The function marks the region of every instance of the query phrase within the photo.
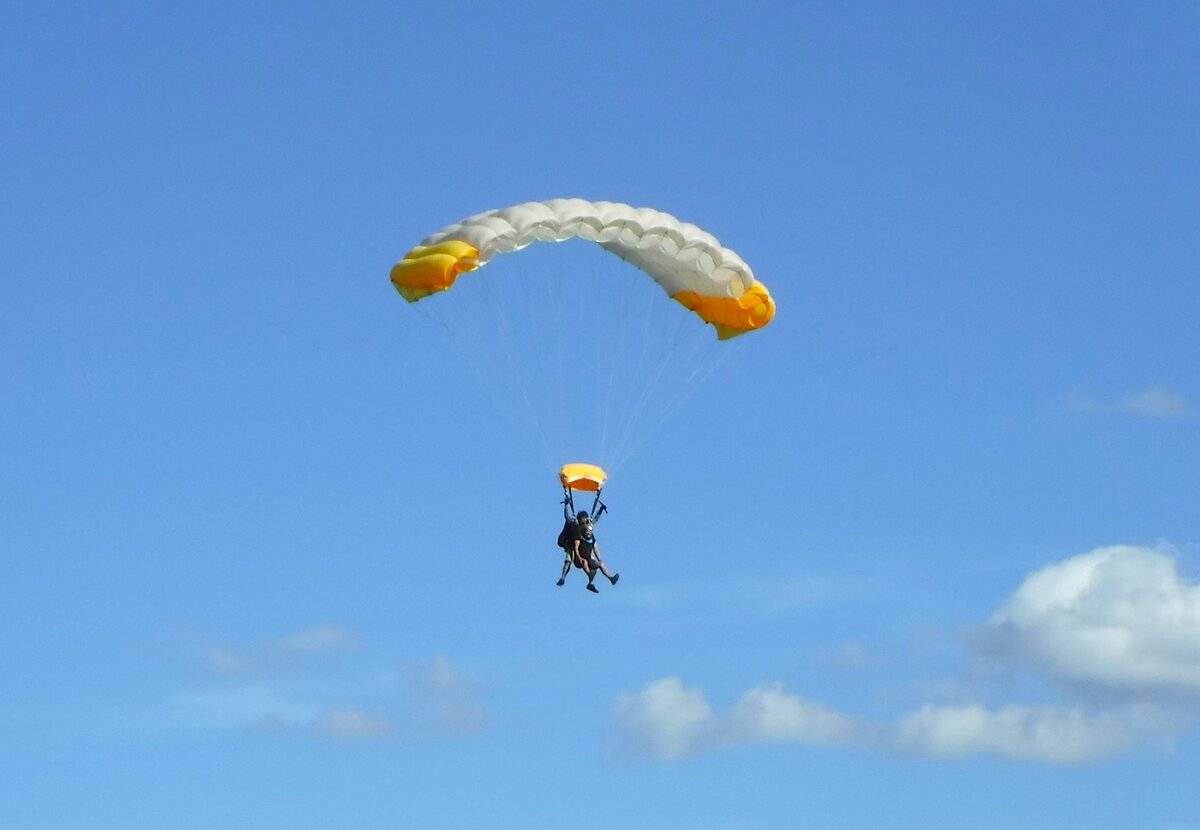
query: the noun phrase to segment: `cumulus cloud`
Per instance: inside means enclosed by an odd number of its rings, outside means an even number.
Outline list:
[[[987,623],[977,644],[982,655],[1001,664],[1031,667],[1053,679],[1089,685],[1120,692],[1167,692],[1200,695],[1200,586],[1181,577],[1170,551],[1130,546],[1114,546],[1098,549],[1052,565],[1030,576]]]
[[[1130,394],[1113,401],[1103,401],[1075,392],[1068,398],[1068,407],[1074,411],[1089,412],[1114,412],[1149,418],[1170,419],[1189,416],[1193,411],[1184,397],[1161,388],[1151,388]]]
[[[1168,739],[1193,726],[1195,704],[1200,702],[1200,586],[1182,577],[1171,549],[1113,545],[1069,558],[1029,575],[986,623],[972,645],[977,655],[1002,666],[1031,670],[1036,678],[1056,681],[1066,700],[1060,705],[986,705],[970,700],[952,705],[924,705],[883,723],[872,723],[785,690],[780,683],[759,684],[746,692],[725,712],[715,711],[701,689],[686,687],[678,677],[660,678],[636,692],[618,695],[612,707],[621,753],[627,757],[673,762],[725,747],[773,742],[831,746],[866,746],[878,751],[947,759],[987,755],[1022,761],[1068,764],[1097,762],[1126,753],[1148,739]],[[1108,700],[1106,708],[1087,704],[1098,699]]]
[[[676,760],[719,747],[778,741],[791,741],[814,744],[841,745],[856,742],[862,729],[858,722],[823,705],[785,691],[781,683],[765,684],[751,689],[741,696],[728,713],[715,714],[701,691],[685,688],[680,678],[669,677],[651,682],[639,692],[620,694],[613,704],[613,715],[619,731],[621,754],[631,757],[660,760]]]
[[[853,743],[859,738],[863,728],[855,719],[835,711],[820,703],[807,700],[799,696],[785,691],[782,683],[771,683],[752,688],[741,696],[724,721],[722,732],[727,743],[742,743],[776,741],[792,741],[815,744],[842,745]]]
[[[746,691],[727,713],[714,712],[701,690],[685,687],[679,678],[669,677],[650,682],[639,692],[618,695],[612,707],[621,756],[640,760],[678,761],[721,748],[773,742],[835,747],[862,746],[885,752],[948,759],[984,754],[1020,761],[1071,764],[1101,761],[1126,752],[1148,735],[1167,735],[1183,727],[1177,718],[1154,705],[1132,705],[1095,712],[1078,706],[1032,706],[1012,705],[991,709],[976,703],[948,706],[927,705],[883,725],[875,725],[784,690],[782,684],[764,684]]]
[[[708,742],[715,716],[701,691],[693,689],[686,689],[679,678],[669,677],[651,682],[638,693],[623,693],[617,697],[613,705],[613,715],[621,735],[622,753],[635,757],[665,760],[676,760],[692,754]]]

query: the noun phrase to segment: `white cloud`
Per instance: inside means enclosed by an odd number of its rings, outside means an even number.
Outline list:
[[[319,714],[319,707],[297,700],[266,685],[254,683],[228,688],[189,691],[178,694],[168,705],[167,712],[171,722],[187,727],[234,729],[254,727],[262,723],[295,724],[309,722]]]
[[[718,747],[778,741],[790,741],[813,744],[841,745],[856,742],[862,730],[858,722],[823,705],[784,691],[782,684],[765,684],[746,691],[727,714],[715,714],[701,691],[685,688],[679,678],[669,677],[651,682],[639,692],[618,695],[613,706],[613,715],[619,730],[622,755],[659,760],[677,760]]]
[[[1075,706],[1007,706],[992,710],[978,704],[946,706],[927,705],[885,726],[877,726],[788,692],[778,683],[760,685],[745,692],[727,713],[714,712],[701,690],[686,688],[678,678],[670,677],[651,682],[639,692],[620,694],[612,706],[621,756],[646,760],[677,761],[722,748],[771,742],[787,742],[816,746],[864,746],[879,750],[946,759],[988,754],[1019,761],[1070,764],[1094,762],[1117,756],[1152,734],[1167,736],[1185,727],[1184,721],[1153,705],[1131,705],[1102,712]]]
[[[355,709],[338,709],[322,712],[314,722],[315,729],[323,736],[338,741],[357,741],[386,739],[394,737],[397,731],[397,724],[389,718],[377,714]]]
[[[1131,748],[1142,733],[1160,727],[1163,719],[1151,709],[1133,708],[1104,712],[1090,712],[1080,708],[1008,706],[993,711],[976,704],[954,706],[926,706],[900,719],[890,737],[894,746],[903,751],[935,757],[949,758],[980,754],[992,754],[1013,759],[1060,763],[1092,762],[1115,756]]]
[[[1172,556],[1163,550],[1126,546],[1101,548],[1047,567],[1029,576],[986,625],[979,643],[982,654],[1004,664],[1031,666],[1051,678],[1127,692],[1166,692],[1200,694],[1200,586],[1182,579]]]
[[[685,689],[679,678],[669,677],[651,682],[638,693],[624,693],[615,698],[613,713],[623,741],[622,752],[636,757],[664,760],[675,760],[693,754],[707,739],[715,717],[701,691]]]
[[[359,639],[344,629],[333,625],[320,625],[240,649],[215,644],[204,647],[205,666],[220,678],[213,687],[178,695],[171,708],[171,718],[177,725],[216,728],[247,728],[266,734],[286,734],[342,741],[357,741],[393,738],[424,739],[473,734],[488,729],[493,719],[486,703],[486,689],[443,656],[385,671],[356,671],[347,663],[330,664],[328,658],[359,649]]]
[[[432,661],[409,665],[404,672],[413,693],[414,714],[423,730],[428,732],[458,734],[476,733],[485,730],[491,724],[491,716],[484,702],[486,692],[483,685],[466,676],[444,656],[437,656]]]
[[[278,647],[291,654],[310,654],[344,652],[355,650],[359,645],[357,638],[346,630],[333,625],[322,625],[295,633],[278,641]]]
[[[1193,705],[1200,701],[1200,586],[1181,577],[1171,550],[1115,545],[1070,558],[1029,575],[984,626],[975,653],[1010,667],[1030,668],[1041,678],[1059,681],[1067,704],[985,706],[971,699],[956,705],[924,705],[885,724],[874,724],[789,692],[779,683],[760,684],[745,692],[727,712],[714,711],[701,689],[686,687],[678,677],[654,680],[638,692],[618,695],[612,708],[621,752],[627,756],[674,762],[724,747],[772,742],[835,746],[855,745],[937,758],[958,758],[986,754],[1014,760],[1069,764],[1095,762],[1126,753],[1150,737],[1167,739],[1193,726]],[[1070,695],[1085,688],[1117,703],[1106,708],[1070,702]]]
[[[859,604],[876,600],[883,593],[870,575],[840,573],[830,575],[810,574],[799,576],[782,574],[769,577],[746,577],[725,579],[718,583],[705,578],[683,578],[660,585],[632,585],[613,596],[613,601],[624,605],[662,610],[682,609],[692,613],[729,613],[762,617],[794,615],[852,600]]]
[[[248,656],[224,647],[212,645],[205,647],[204,653],[206,666],[212,671],[219,674],[234,674],[249,671],[254,662]]]
[[[841,669],[860,669],[871,665],[876,662],[876,658],[864,645],[854,642],[848,642],[835,647],[824,649],[818,653],[817,660],[824,666]]]
[[[419,689],[426,693],[438,695],[446,695],[466,693],[475,685],[444,655],[439,655],[429,662],[410,664],[408,671],[410,681]]]
[[[238,674],[269,673],[283,669],[298,662],[322,656],[349,652],[359,648],[359,640],[343,628],[330,625],[321,625],[241,649],[211,644],[205,647],[204,653],[206,666],[216,674]]]
[[[1190,415],[1190,408],[1184,397],[1156,387],[1126,396],[1117,402],[1115,406],[1117,410],[1131,414],[1157,418],[1175,418]]]
[[[246,684],[228,688],[188,692],[177,695],[165,711],[171,723],[188,728],[244,730],[266,734],[317,737],[337,741],[358,741],[390,738],[396,735],[397,725],[388,717],[354,708],[323,709],[319,704],[262,684]]]
[[[1192,413],[1191,408],[1184,397],[1161,388],[1149,388],[1125,396],[1114,401],[1103,401],[1075,392],[1068,397],[1068,407],[1073,410],[1084,412],[1115,412],[1150,418],[1167,419],[1186,417]]]
[[[835,711],[818,702],[813,702],[785,691],[782,683],[770,683],[752,688],[741,696],[725,720],[722,731],[726,742],[735,744],[774,741],[794,741],[814,744],[843,745],[855,742],[863,731],[861,726],[855,719]]]
[[[309,690],[280,687],[276,684],[255,682],[204,690],[193,690],[176,695],[162,711],[165,723],[178,728],[247,731],[257,734],[321,739],[340,742],[357,742],[402,738],[402,725],[391,716],[359,707],[335,705],[332,695],[315,694]]]

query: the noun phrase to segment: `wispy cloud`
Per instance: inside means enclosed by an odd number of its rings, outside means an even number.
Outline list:
[[[393,719],[379,714],[350,708],[344,708],[322,712],[315,721],[315,728],[323,737],[340,741],[357,741],[387,739],[395,737],[398,731],[398,725]]]
[[[395,717],[361,706],[347,705],[345,700],[363,696],[353,682],[333,685],[297,682],[295,678],[260,678],[249,680],[227,680],[219,684],[179,692],[159,710],[159,724],[172,728],[249,732],[265,735],[306,737],[341,742],[358,742],[396,737],[399,728]],[[387,705],[388,700],[376,701],[380,705]]]
[[[308,682],[295,676],[266,678],[228,685],[218,691],[186,696],[193,721],[203,725],[248,728],[257,732],[319,738],[342,742],[356,742],[380,740],[427,740],[476,734],[489,728],[493,720],[487,704],[487,690],[445,656],[438,656],[428,661],[412,663],[384,673],[352,673],[336,682]]]
[[[875,663],[877,658],[862,643],[848,642],[839,645],[821,650],[816,656],[818,662],[824,666],[840,669],[860,669],[870,666]]]
[[[994,707],[970,700],[952,705],[924,705],[884,723],[874,723],[788,691],[779,683],[760,684],[747,691],[725,712],[715,710],[701,689],[686,687],[678,677],[661,677],[635,692],[618,695],[612,708],[620,756],[671,762],[732,746],[777,742],[830,746],[863,745],[881,751],[949,759],[985,754],[1016,760],[1066,764],[1095,762],[1121,755],[1150,738],[1169,738],[1190,728],[1195,720],[1188,713],[1200,700],[1200,587],[1180,577],[1171,550],[1116,545],[1075,556],[1031,574],[982,627],[982,634],[970,641],[976,657],[995,665],[1031,670],[1044,679],[1063,682],[1066,695],[1085,687],[1104,692],[1108,706],[1088,705],[1091,696],[1057,705],[1008,704]]]
[[[288,718],[276,713],[271,713],[243,726],[246,731],[263,736],[300,738],[338,743],[363,743],[396,739],[399,728],[395,720],[382,714],[353,708],[322,710],[305,718]]]
[[[1080,412],[1113,412],[1148,418],[1163,419],[1176,419],[1190,416],[1193,412],[1185,397],[1157,387],[1143,390],[1126,395],[1116,400],[1104,401],[1075,391],[1069,396],[1067,404],[1069,409]]]
[[[343,742],[386,740],[426,740],[480,733],[494,721],[487,703],[487,688],[444,655],[391,668],[360,668],[361,659],[340,659],[363,650],[358,637],[336,625],[321,625],[240,647],[209,643],[203,650],[203,664],[210,676],[200,687],[180,692],[163,709],[163,721],[184,728],[241,729],[267,735],[287,735]]]
[[[251,728],[263,723],[297,724],[309,722],[319,715],[320,707],[270,685],[256,682],[235,685],[186,690],[174,695],[164,708],[168,723],[185,728],[212,729],[238,729]]]
[[[702,579],[685,579],[666,584],[626,586],[613,600],[622,604],[661,610],[687,609],[706,612],[715,611],[757,616],[783,616],[849,602],[873,601],[883,592],[869,577],[841,575],[810,575],[779,575],[772,577],[726,579],[718,583]]]
[[[432,661],[411,664],[403,668],[402,672],[409,686],[412,700],[412,713],[417,724],[422,730],[438,733],[463,735],[480,732],[488,728],[492,719],[485,702],[487,695],[484,685],[466,675],[445,656],[437,656]]]
[[[268,673],[291,669],[313,659],[352,652],[361,647],[358,639],[345,629],[331,625],[320,625],[272,639],[241,647],[210,643],[204,647],[205,664],[210,671],[222,675]]]
[[[939,758],[957,758],[978,754],[989,754],[1012,759],[1066,764],[1094,762],[1119,755],[1133,747],[1144,734],[1164,728],[1169,719],[1155,707],[1133,706],[1095,712],[1079,707],[1064,707],[1011,705],[992,710],[976,703],[956,706],[926,706],[901,718],[888,736],[891,745],[902,751]]]
[[[359,640],[345,629],[331,625],[321,625],[301,631],[280,639],[277,644],[280,649],[290,654],[320,654],[353,651],[359,647]]]

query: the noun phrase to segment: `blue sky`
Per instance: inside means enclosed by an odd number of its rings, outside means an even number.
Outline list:
[[[19,828],[264,827],[990,828],[1168,830],[1200,827],[1200,526],[1197,522],[1200,268],[1200,11],[1192,4],[677,4],[355,4],[16,4],[0,11],[0,265],[0,615],[0,824]],[[557,589],[558,484],[525,434],[509,426],[386,279],[390,265],[429,232],[476,211],[562,195],[654,206],[711,230],[768,284],[780,308],[612,478],[600,541],[622,582],[589,596],[577,574]],[[601,252],[565,245],[568,268],[590,269]],[[579,364],[596,348],[582,340],[565,347]]]

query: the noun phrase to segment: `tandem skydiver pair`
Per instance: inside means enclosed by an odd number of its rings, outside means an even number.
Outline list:
[[[560,480],[563,486],[564,525],[556,543],[565,553],[561,576],[556,585],[563,586],[572,564],[588,576],[587,590],[598,593],[593,581],[599,572],[615,585],[619,579],[619,573],[610,573],[602,558],[594,534],[594,526],[608,509],[599,498],[607,475],[602,469],[594,465],[574,463],[565,465],[560,471]],[[573,491],[595,492],[591,515],[583,510],[574,513]]]

